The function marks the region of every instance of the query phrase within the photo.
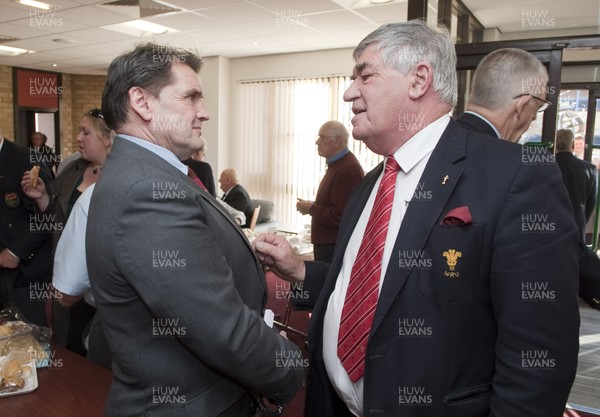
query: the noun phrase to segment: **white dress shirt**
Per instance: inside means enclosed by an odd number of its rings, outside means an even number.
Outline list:
[[[65,294],[75,296],[84,294],[85,301],[90,305],[95,306],[94,298],[90,290],[90,284],[86,261],[86,244],[85,246],[87,221],[90,203],[92,194],[95,187],[95,183],[87,187],[77,200],[72,209],[57,245],[54,261],[53,278],[53,285],[56,289]]]
[[[344,254],[342,266],[336,282],[335,288],[329,299],[324,321],[323,336],[323,356],[325,365],[330,381],[340,397],[346,404],[351,412],[358,417],[363,417],[363,378],[359,379],[356,383],[352,383],[337,354],[337,345],[340,320],[352,268],[358,252],[382,176],[383,171],[374,187],[350,238]],[[394,245],[405,213],[408,207],[408,203],[415,191],[421,187],[419,181],[432,152],[449,122],[450,117],[445,115],[419,132],[397,150],[394,156],[401,168],[397,175],[394,199],[383,256],[380,281],[380,290],[382,285]]]

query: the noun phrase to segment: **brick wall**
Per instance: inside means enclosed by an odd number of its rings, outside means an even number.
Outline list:
[[[93,108],[100,108],[101,102],[101,98],[106,76],[69,74],[63,74],[62,78],[63,86],[60,105],[61,153],[63,156],[67,156],[76,151],[77,147],[76,139],[79,122],[83,114]]]
[[[69,74],[62,74],[62,93],[59,100],[60,118],[60,138],[61,144],[60,155],[67,156],[77,150],[76,138],[78,125],[82,115],[91,109],[100,107],[101,96],[106,76]],[[14,141],[14,106],[13,83],[13,67],[0,64],[0,134]]]
[[[14,139],[14,122],[13,99],[13,84],[12,67],[3,65],[0,65],[0,134],[12,140]]]

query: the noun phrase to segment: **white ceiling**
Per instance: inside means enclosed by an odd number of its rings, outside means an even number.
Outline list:
[[[258,55],[353,47],[367,34],[382,23],[406,20],[407,1],[393,0],[386,4],[373,4],[368,0],[157,0],[158,3],[182,10],[144,19],[177,30],[175,33],[140,38],[101,28],[102,26],[125,22],[139,17],[139,7],[107,7],[102,5],[112,0],[47,0],[55,7],[48,12],[21,5],[12,0],[0,0],[0,37],[13,37],[18,39],[0,42],[5,45],[31,50],[36,52],[17,56],[0,56],[0,64],[71,73],[104,74],[111,60],[122,51],[129,49],[137,42],[148,40],[195,48],[204,56],[220,55],[231,58]],[[548,37],[556,29],[582,29],[588,34],[599,34],[599,0],[493,0],[462,0],[486,28],[498,28],[501,33],[535,31],[548,31]],[[431,6],[428,14],[435,16],[437,11]]]

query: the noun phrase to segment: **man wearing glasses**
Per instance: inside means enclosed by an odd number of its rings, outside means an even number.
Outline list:
[[[516,143],[536,118],[537,114],[546,110],[551,103],[546,98],[548,77],[545,67],[535,56],[523,50],[514,48],[498,49],[489,54],[481,61],[474,74],[472,87],[465,113],[456,120],[465,128]],[[593,308],[600,310],[600,260],[580,239],[579,246],[579,295]]]
[[[551,103],[546,100],[547,92],[548,74],[543,64],[533,55],[523,50],[514,48],[507,48],[494,51],[485,57],[478,66],[473,77],[473,82],[465,113],[457,120],[465,128],[516,143],[536,118],[538,113],[544,112]]]

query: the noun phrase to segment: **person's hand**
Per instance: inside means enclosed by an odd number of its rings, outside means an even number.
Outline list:
[[[3,249],[5,250],[0,251],[0,268],[12,269],[16,269],[19,265],[20,259],[12,254],[8,249],[8,248]]]
[[[253,242],[253,247],[260,262],[265,266],[270,267],[273,272],[282,279],[292,282],[303,282],[305,274],[305,266],[303,261],[295,252],[289,243],[283,236],[268,233],[259,235]]]
[[[296,207],[299,212],[304,215],[309,214],[310,210],[310,209],[314,203],[313,201],[300,199],[298,197]]]
[[[41,177],[38,177],[36,186],[34,187],[31,186],[31,178],[30,171],[26,171],[22,177],[21,184],[24,194],[31,199],[35,201],[40,211],[44,211],[47,207],[49,203],[49,197],[44,183]]]

